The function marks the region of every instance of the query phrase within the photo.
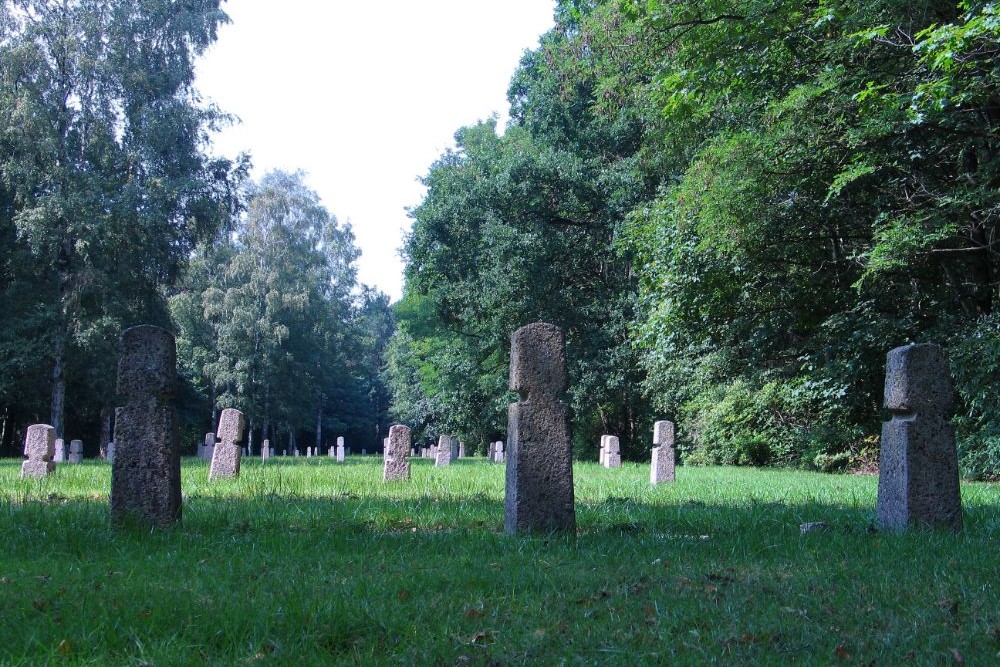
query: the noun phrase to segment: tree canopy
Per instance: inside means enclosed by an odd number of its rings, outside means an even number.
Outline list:
[[[501,428],[507,341],[511,330],[540,318],[567,329],[577,452],[596,453],[598,432],[621,435],[627,455],[644,456],[654,415],[678,421],[688,461],[833,467],[863,460],[877,438],[886,351],[907,342],[936,341],[951,350],[952,369],[964,401],[960,422],[967,471],[997,473],[995,382],[997,263],[994,226],[997,201],[997,7],[985,2],[843,2],[562,0],[555,26],[523,60],[509,90],[512,120],[501,134],[489,120],[458,131],[455,147],[431,167],[406,247],[407,281],[394,353],[399,415],[470,434],[482,423]]]

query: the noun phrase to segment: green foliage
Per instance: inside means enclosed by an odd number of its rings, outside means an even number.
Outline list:
[[[350,226],[340,224],[321,204],[316,194],[304,185],[301,173],[272,172],[247,189],[246,211],[231,240],[201,247],[169,302],[178,333],[178,355],[181,371],[207,403],[199,421],[204,430],[214,427],[217,409],[236,406],[247,414],[252,431],[276,444],[279,433],[290,438],[311,435],[319,447],[341,434],[359,446],[376,447],[385,431],[385,397],[378,376],[382,363],[381,351],[393,327],[387,299],[369,289],[356,296],[354,263],[359,255]]]
[[[5,239],[5,276],[0,282],[6,317],[18,323],[0,362],[30,376],[28,392],[0,386],[0,401],[22,417],[53,423],[61,437],[67,412],[73,429],[79,429],[112,406],[115,342],[123,328],[140,323],[168,323],[160,288],[174,278],[194,245],[226,227],[236,208],[235,189],[245,174],[245,162],[209,158],[204,151],[209,129],[226,120],[218,110],[202,106],[193,87],[195,58],[215,40],[217,25],[227,20],[218,0],[193,0],[189,2],[90,0],[69,1],[11,0],[0,11],[0,233]],[[41,409],[37,401],[40,393],[51,393],[51,409]]]

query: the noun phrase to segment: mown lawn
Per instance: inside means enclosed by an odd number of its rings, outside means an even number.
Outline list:
[[[830,664],[1000,664],[1000,485],[964,484],[965,531],[962,535],[922,532],[896,536],[872,532],[877,479],[789,471],[725,468],[680,468],[676,484],[650,487],[647,465],[608,470],[589,462],[575,465],[578,536],[512,538],[502,534],[504,468],[471,458],[438,470],[430,460],[415,460],[411,483],[382,484],[380,459],[354,457],[342,466],[328,459],[247,460],[240,480],[209,484],[204,461],[184,460],[184,522],[166,532],[111,528],[108,523],[109,465],[98,462],[60,466],[55,476],[39,481],[18,480],[19,460],[0,461],[0,665],[318,665],[345,664],[456,665]],[[825,520],[831,531],[800,535],[799,523]]]

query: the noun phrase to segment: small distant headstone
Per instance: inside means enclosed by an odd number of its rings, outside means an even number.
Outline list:
[[[241,449],[241,453],[242,457],[247,457],[248,455],[248,449],[245,447]]]
[[[343,463],[345,460],[346,453],[345,448],[345,442],[343,437],[337,437],[337,449],[336,458],[338,462]]]
[[[559,400],[567,385],[563,331],[556,326],[545,323],[533,323],[515,331],[511,339],[509,387],[520,395],[521,400],[509,406],[507,434],[509,449],[507,459],[505,505],[505,529],[508,534],[527,532],[576,531],[571,450],[568,407]]]
[[[272,455],[271,447],[262,445],[261,450],[261,455],[262,461],[268,460]]]
[[[466,454],[465,450],[465,446],[463,442],[459,442],[458,449],[456,457],[459,458],[465,458]]]
[[[217,442],[209,473],[209,480],[238,477],[240,473],[242,448],[238,445],[243,439],[245,424],[245,415],[240,411],[233,408],[227,408],[221,413],[218,429]]]
[[[270,447],[268,448],[270,453],[269,455],[272,459],[273,458],[276,456],[276,451],[274,447]]]
[[[275,456],[274,448],[271,447],[269,439],[262,439],[262,450],[268,450],[270,458]]]
[[[653,423],[653,447],[651,457],[650,484],[657,484],[675,481],[675,470],[676,454],[674,446],[675,440],[675,427],[673,422],[664,420]]]
[[[884,393],[885,406],[892,414],[891,421],[883,423],[880,452],[876,523],[881,530],[899,532],[912,528],[940,528],[961,531],[963,522],[954,426],[950,422],[955,399],[946,353],[940,346],[929,344],[918,344],[895,348],[888,353]]]
[[[109,464],[113,464],[115,459],[116,451],[116,443],[113,441],[109,441],[106,446],[106,458]]]
[[[384,459],[384,481],[395,481],[410,480],[410,466],[407,455],[411,447],[411,430],[406,426],[397,424],[390,427],[388,442]]]
[[[283,452],[282,456],[288,457],[288,451],[286,448]]]
[[[38,478],[47,476],[55,470],[56,466],[53,460],[55,453],[55,429],[51,425],[37,424],[28,427],[25,439],[24,455],[28,457],[22,464],[20,478]]]
[[[611,468],[621,468],[620,444],[619,437],[612,435],[604,435],[602,438],[602,450],[604,453],[604,467]]]
[[[176,352],[174,338],[169,332],[154,326],[142,325],[125,330],[122,337],[117,377],[117,393],[125,405],[116,409],[114,440],[118,446],[113,466],[110,500],[110,514],[112,522],[117,523],[130,519],[163,527],[181,519],[182,509],[179,442],[173,399],[176,380]]]
[[[69,448],[69,453],[68,462],[72,464],[80,464],[83,460],[83,444],[81,440],[71,440]]]
[[[212,460],[214,453],[214,449],[216,442],[216,436],[214,432],[210,432],[205,434],[204,444],[201,449],[201,454],[204,459],[210,461]]]
[[[300,453],[298,449],[296,447],[293,451],[293,457],[299,457],[300,455]]]
[[[361,456],[367,456],[367,451],[366,449],[362,449],[361,452]]]
[[[61,438],[55,438],[53,461],[57,463],[67,461],[68,457],[67,447],[65,441]]]
[[[307,447],[306,453],[306,457],[310,459],[313,455],[313,448],[311,447]]]
[[[435,466],[439,467],[450,466],[452,458],[454,439],[446,435],[441,435],[438,442],[437,453],[435,460]]]
[[[501,464],[505,462],[505,458],[504,443],[501,441],[497,441],[495,444],[494,459],[492,460],[496,463]]]

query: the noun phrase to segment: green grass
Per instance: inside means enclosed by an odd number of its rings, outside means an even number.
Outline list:
[[[20,481],[18,461],[0,461],[0,665],[325,665],[348,664],[453,665],[829,664],[1000,664],[1000,485],[963,484],[966,531],[958,535],[922,531],[898,536],[871,533],[877,479],[787,471],[726,468],[680,468],[676,484],[650,487],[646,465],[607,471],[593,463],[576,464],[577,539],[557,536],[514,538],[503,535],[503,467],[468,458],[444,470],[417,459],[410,483],[381,483],[381,459],[370,457],[339,465],[327,459],[248,460],[239,479],[209,484],[205,462],[184,460],[184,522],[168,531],[110,528],[108,521],[109,466],[98,462],[61,466],[51,478]],[[800,536],[800,522],[827,521],[831,531]]]

